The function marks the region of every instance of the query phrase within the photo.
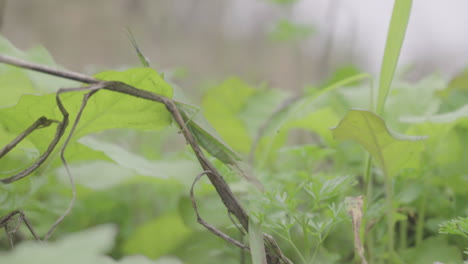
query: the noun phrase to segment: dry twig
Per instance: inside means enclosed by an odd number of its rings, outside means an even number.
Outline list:
[[[89,84],[94,84],[103,85],[98,89],[104,89],[129,95],[140,98],[157,102],[164,104],[181,130],[184,137],[193,150],[200,164],[204,171],[199,177],[206,174],[213,185],[229,213],[234,215],[245,230],[248,230],[248,215],[221,175],[213,165],[206,157],[192,134],[187,127],[177,107],[172,99],[130,86],[124,83],[118,82],[103,82],[97,79],[78,73],[56,69],[49,67],[32,63],[22,60],[4,55],[0,55],[0,62],[56,76]],[[22,172],[19,176],[15,175],[13,179],[8,178],[1,181],[4,183],[9,183],[21,179],[36,169],[43,163],[60,139],[63,134],[68,123],[68,114],[60,101],[59,96],[61,92],[66,92],[82,90],[92,90],[91,86],[82,88],[73,88],[60,91],[57,94],[57,103],[64,117],[57,128],[56,135],[46,151],[33,166]],[[267,244],[267,254],[269,263],[292,263],[281,252],[276,243],[271,236],[266,236],[264,240]],[[86,103],[87,98],[83,103],[80,112],[81,114]],[[62,161],[64,161],[63,154],[66,144],[62,149]],[[75,127],[79,120],[78,116],[73,127]],[[55,223],[49,232],[53,231],[56,225]],[[246,247],[240,244],[235,246]],[[72,185],[73,180],[69,175]],[[51,235],[48,232],[47,237]],[[70,134],[67,143],[71,136]]]

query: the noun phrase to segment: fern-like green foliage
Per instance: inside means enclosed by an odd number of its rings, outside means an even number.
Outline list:
[[[456,218],[444,221],[443,222],[439,224],[439,232],[443,234],[453,234],[460,235],[468,239],[468,217],[458,217]]]

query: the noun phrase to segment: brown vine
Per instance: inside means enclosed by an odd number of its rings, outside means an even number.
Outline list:
[[[15,175],[5,179],[0,179],[1,183],[8,184],[23,178],[30,174],[39,167],[49,156],[63,135],[68,124],[68,113],[61,103],[59,95],[65,92],[82,91],[86,90],[91,92],[85,94],[81,107],[75,120],[71,131],[62,147],[60,155],[69,176],[73,191],[73,197],[67,210],[54,224],[46,235],[45,239],[49,238],[56,226],[59,224],[72,208],[75,198],[74,184],[64,156],[64,152],[68,143],[75,129],[78,124],[82,113],[90,96],[102,89],[113,91],[148,100],[164,104],[181,130],[186,141],[192,148],[201,166],[204,171],[195,180],[193,184],[203,175],[207,176],[217,192],[228,211],[228,213],[234,215],[244,230],[248,233],[249,216],[236,197],[222,176],[214,166],[207,158],[201,149],[195,138],[187,127],[177,107],[172,99],[144,90],[139,89],[120,82],[107,81],[103,81],[82,74],[64,70],[60,70],[11,57],[4,55],[0,55],[0,62],[56,76],[89,84],[87,87],[61,89],[56,93],[57,104],[63,116],[62,122],[41,118],[12,142],[0,151],[3,156],[19,142],[36,129],[54,123],[58,123],[56,134],[46,151],[35,163],[25,170]],[[266,234],[264,236],[266,254],[268,263],[292,263],[288,258],[284,256],[273,237]],[[239,242],[222,237],[216,228],[208,228],[208,224],[199,217],[193,195],[193,185],[192,187],[192,201],[200,223],[202,220],[206,225],[202,223],[209,231],[231,243],[244,249],[249,249]],[[22,218],[36,239],[39,239],[21,211],[15,211],[15,214],[20,214]],[[11,216],[6,218],[14,212],[0,219],[11,219]]]

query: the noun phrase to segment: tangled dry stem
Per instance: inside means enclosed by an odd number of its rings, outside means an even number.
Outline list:
[[[177,107],[172,99],[130,86],[122,82],[103,81],[82,74],[36,64],[4,55],[0,55],[0,62],[80,82],[90,84],[86,87],[61,89],[57,93],[56,100],[63,117],[63,121],[50,120],[44,117],[39,118],[32,126],[27,129],[0,151],[0,158],[36,129],[58,123],[55,136],[44,153],[27,169],[13,176],[0,180],[4,184],[12,183],[25,177],[37,169],[50,155],[62,137],[69,122],[68,113],[60,100],[60,94],[65,92],[84,91],[89,91],[83,99],[81,107],[70,132],[62,147],[60,155],[72,185],[73,197],[65,213],[55,222],[46,235],[45,239],[49,238],[56,227],[70,211],[73,206],[76,196],[73,179],[67,165],[64,154],[66,147],[72,136],[75,129],[79,122],[82,113],[90,96],[102,89],[113,91],[164,104],[181,130],[184,137],[193,150],[200,164],[204,171],[195,178],[194,185],[203,174],[209,178],[229,213],[235,216],[244,230],[248,232],[249,219],[248,215],[222,176],[204,154],[199,145],[185,123]],[[265,233],[264,238],[268,263],[292,263],[288,258],[284,256],[274,239]],[[236,246],[245,249],[249,249],[245,245],[229,237],[207,223],[199,216],[193,194],[193,187],[192,185],[191,195],[194,209],[197,213],[198,221],[210,231]],[[40,240],[21,211],[15,211],[0,219],[6,223],[11,219],[13,215],[20,214],[23,222],[25,222],[34,237]]]

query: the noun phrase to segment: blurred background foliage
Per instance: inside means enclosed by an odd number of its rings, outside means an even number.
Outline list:
[[[139,66],[138,59],[122,28],[129,27],[154,68],[163,73],[168,83],[184,91],[228,144],[243,156],[252,173],[264,183],[266,193],[257,192],[220,161],[210,158],[224,175],[253,217],[261,222],[265,230],[277,238],[286,255],[297,263],[351,263],[358,261],[354,254],[352,226],[344,204],[345,197],[366,193],[363,171],[365,159],[362,149],[356,144],[334,140],[330,131],[351,108],[370,109],[370,81],[364,77],[317,97],[327,87],[365,72],[375,73],[383,51],[384,39],[379,43],[379,34],[362,35],[363,20],[345,17],[377,15],[374,26],[384,33],[390,15],[391,5],[387,4],[363,14],[358,7],[342,18],[350,2],[342,1],[285,1],[142,1],[107,0],[103,1],[12,1],[3,1],[0,52],[50,66],[60,65],[72,70],[93,74],[103,70],[122,69]],[[240,251],[212,235],[197,223],[188,194],[194,176],[200,172],[199,165],[174,126],[158,131],[144,131],[127,128],[112,129],[83,137],[68,150],[71,168],[78,184],[78,201],[70,216],[59,226],[53,242],[43,245],[20,242],[31,238],[23,226],[14,238],[17,248],[9,252],[9,240],[2,234],[0,263],[22,263],[34,257],[49,263],[65,258],[76,263],[239,263]],[[402,263],[461,263],[466,245],[466,234],[460,226],[466,225],[468,168],[464,159],[468,156],[467,101],[466,47],[454,50],[448,40],[445,48],[437,49],[429,42],[419,43],[434,52],[415,58],[407,54],[417,46],[413,40],[426,35],[413,34],[421,18],[421,6],[416,2],[408,33],[409,49],[403,49],[403,62],[410,60],[412,65],[400,68],[394,80],[384,116],[387,126],[401,133],[428,136],[418,166],[401,170],[395,180],[395,201],[397,225],[397,249]],[[17,183],[1,186],[1,215],[18,208],[24,209],[39,234],[43,234],[66,207],[71,195],[64,169],[55,159],[43,169]],[[27,121],[12,110],[34,113],[36,108],[24,104],[15,106],[21,94],[32,93],[45,96],[61,87],[72,87],[78,84],[2,65],[0,69],[0,83],[7,88],[0,98],[1,144],[5,145],[15,132],[4,128]],[[371,252],[376,264],[388,259],[384,245],[386,229],[382,219],[385,213],[382,171],[375,167],[373,174],[374,196],[369,198],[364,220],[374,227],[368,240],[374,242]],[[240,237],[211,185],[204,179],[196,189],[198,205],[206,220],[234,237]],[[0,161],[2,178],[34,160],[43,150],[52,130],[45,129]],[[461,47],[465,40],[447,37]],[[453,2],[443,10],[456,13]],[[451,67],[445,67],[445,60],[453,60]],[[123,257],[142,253],[147,257]],[[424,6],[430,9],[434,1],[428,1]],[[310,20],[304,19],[303,11],[310,15]],[[442,232],[455,235],[439,234],[439,224]]]

